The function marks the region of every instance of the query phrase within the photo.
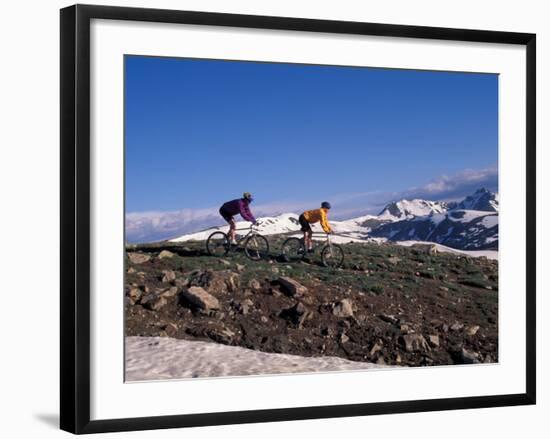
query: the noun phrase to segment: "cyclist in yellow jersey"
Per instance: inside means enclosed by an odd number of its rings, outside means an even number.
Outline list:
[[[301,226],[301,229],[304,233],[304,242],[306,251],[311,252],[313,247],[312,240],[312,235],[313,233],[310,224],[320,222],[321,226],[326,233],[332,233],[332,229],[328,221],[327,214],[331,207],[330,202],[323,202],[320,209],[309,210],[302,213],[299,217],[299,222]]]

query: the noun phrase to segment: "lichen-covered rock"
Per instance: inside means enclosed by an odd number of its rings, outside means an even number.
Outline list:
[[[127,254],[129,259],[131,263],[136,264],[141,264],[147,262],[151,259],[151,256],[147,254],[131,252]]]
[[[166,298],[165,297],[154,294],[149,294],[141,299],[141,304],[146,308],[154,311],[158,311],[168,303]]]
[[[216,310],[220,308],[219,302],[217,298],[207,292],[204,288],[196,286],[192,286],[182,290],[181,295],[184,300],[193,306],[200,309],[207,311],[212,310]]]
[[[176,279],[176,275],[174,271],[172,270],[164,270],[162,271],[163,275],[162,280],[163,283],[167,283],[175,280]]]
[[[161,259],[171,258],[175,256],[175,254],[167,250],[163,250],[159,253],[158,258]]]
[[[344,299],[336,303],[333,307],[333,315],[339,318],[345,318],[352,317],[354,313],[353,308],[353,304],[351,300],[349,299]]]
[[[261,288],[261,283],[256,279],[251,279],[248,284],[248,287],[253,290],[256,291],[260,290]]]
[[[289,277],[279,277],[278,282],[286,293],[292,296],[299,296],[307,294],[308,289],[297,281]]]
[[[408,352],[425,352],[431,350],[425,338],[420,334],[409,334],[401,336],[405,346],[405,350]]]
[[[218,271],[205,270],[207,271],[199,271],[192,274],[189,279],[189,286],[198,286],[204,288],[207,292],[215,294],[236,292],[240,285],[240,278],[238,274],[228,270]]]

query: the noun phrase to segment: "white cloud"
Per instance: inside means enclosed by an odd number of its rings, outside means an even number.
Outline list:
[[[224,222],[219,213],[219,207],[198,209],[184,209],[176,211],[156,211],[127,213],[126,218],[126,239],[130,242],[145,242],[172,238],[187,233],[204,229],[216,225],[220,225]],[[267,204],[252,205],[251,209],[256,216],[271,216],[289,212],[297,212],[303,207],[305,203],[291,202],[276,202]]]
[[[482,187],[498,192],[498,170],[496,166],[492,166],[487,168],[477,170],[471,169],[467,169],[451,176],[443,175],[421,187],[416,188],[412,188],[404,194],[410,194],[409,197],[422,198],[436,197],[440,200],[449,200],[463,197],[468,194]]]
[[[435,201],[450,201],[461,199],[482,187],[498,192],[498,170],[496,166],[492,166],[477,170],[467,169],[452,175],[442,175],[423,185],[396,192],[380,191],[344,194],[334,197],[335,219],[344,219],[367,214],[378,214],[388,203],[404,199],[425,199]]]

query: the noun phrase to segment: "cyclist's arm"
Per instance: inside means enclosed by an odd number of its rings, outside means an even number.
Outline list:
[[[328,219],[326,214],[322,209],[321,212],[321,218],[320,220],[321,226],[325,232],[326,233],[331,233],[332,231],[330,224],[328,223]]]
[[[255,223],[256,221],[255,217],[254,217],[246,203],[242,201],[239,201],[240,213],[243,219],[250,222]]]

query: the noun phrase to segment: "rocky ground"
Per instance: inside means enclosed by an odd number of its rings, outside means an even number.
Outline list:
[[[498,361],[498,263],[487,259],[434,252],[430,246],[404,247],[388,244],[371,244],[355,243],[344,245],[346,260],[341,269],[326,269],[314,255],[311,260],[293,263],[281,262],[273,250],[273,258],[259,262],[250,261],[239,251],[222,259],[206,256],[203,242],[178,244],[166,243],[127,246],[126,305],[126,335],[131,336],[149,336],[213,342],[271,353],[281,353],[311,357],[334,356],[353,361],[374,362],[378,364],[416,366],[457,364]],[[271,248],[280,249],[280,242],[271,240]]]

